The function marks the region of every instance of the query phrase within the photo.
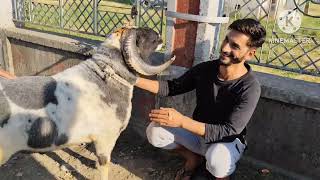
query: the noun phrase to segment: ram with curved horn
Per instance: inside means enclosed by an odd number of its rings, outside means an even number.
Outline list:
[[[149,60],[143,59],[141,58],[141,54],[139,51],[139,49],[136,44],[137,40],[138,32],[136,31],[129,31],[128,35],[124,41],[122,48],[123,50],[126,62],[129,66],[137,72],[143,75],[147,75],[148,76],[157,74],[161,72],[171,65],[171,63],[175,60],[175,56],[163,64],[156,66],[150,65],[145,62],[150,62]],[[145,58],[149,58],[146,55]],[[146,49],[148,49],[147,46]]]
[[[159,34],[148,28],[122,28],[110,35],[98,48],[92,58],[52,76],[31,76],[19,77],[13,80],[0,79],[0,165],[4,164],[13,154],[19,151],[45,152],[66,147],[72,144],[76,144],[94,142],[97,156],[99,161],[98,165],[101,173],[101,179],[108,179],[108,164],[110,160],[111,152],[120,134],[126,127],[131,116],[133,88],[139,73],[143,75],[153,75],[162,71],[172,63],[172,59],[159,66],[153,66],[146,63],[147,58],[162,42]]]

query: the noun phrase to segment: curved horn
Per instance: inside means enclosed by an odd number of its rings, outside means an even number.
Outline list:
[[[171,63],[175,60],[175,56],[166,62],[160,65],[154,66],[155,65],[150,65],[144,62],[142,58],[140,57],[136,44],[136,40],[137,34],[135,30],[130,30],[129,34],[123,43],[123,51],[125,58],[124,58],[128,66],[129,66],[134,70],[139,73],[143,75],[149,76],[157,74],[161,72],[171,65]]]

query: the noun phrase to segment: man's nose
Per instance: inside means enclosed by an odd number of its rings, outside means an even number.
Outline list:
[[[222,49],[221,47],[222,52],[226,53],[230,53],[231,51],[230,44],[229,43],[226,43],[222,44]]]

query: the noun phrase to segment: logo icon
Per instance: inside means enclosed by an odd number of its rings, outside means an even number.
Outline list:
[[[291,10],[285,10],[281,12],[280,12],[277,18],[277,22],[279,29],[285,33],[291,34],[297,31],[300,27],[301,26],[302,18],[299,12]]]

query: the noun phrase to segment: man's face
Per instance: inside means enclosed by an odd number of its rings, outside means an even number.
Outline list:
[[[227,34],[221,46],[220,57],[220,61],[222,65],[228,66],[233,64],[237,64],[249,59],[253,58],[254,54],[255,54],[256,48],[255,48],[248,46],[248,42],[250,39],[250,37],[238,31],[234,30],[230,30]]]

